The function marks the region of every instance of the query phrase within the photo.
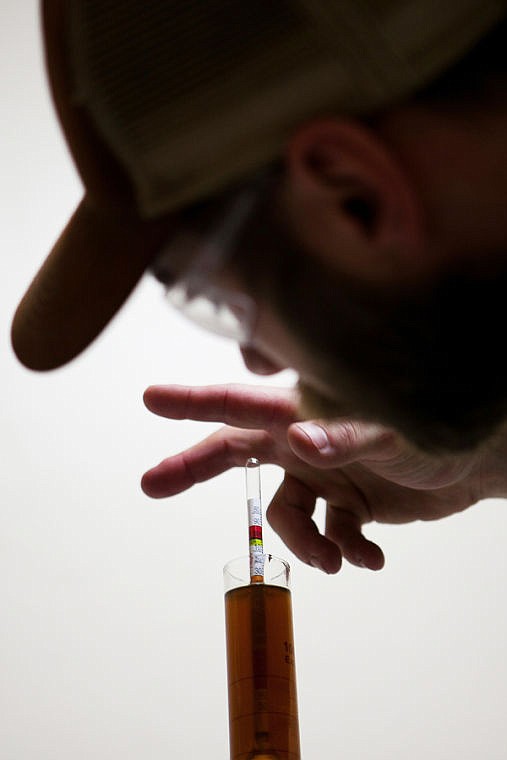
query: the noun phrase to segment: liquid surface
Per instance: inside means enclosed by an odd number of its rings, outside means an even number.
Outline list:
[[[230,742],[230,760],[300,760],[299,736],[291,601],[290,590],[265,584],[254,584],[229,591],[225,596]]]

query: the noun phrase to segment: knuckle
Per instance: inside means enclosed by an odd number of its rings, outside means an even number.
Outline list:
[[[278,515],[279,511],[277,508],[276,502],[271,502],[266,510],[266,519],[269,524],[272,528],[276,530],[276,527],[278,523]]]

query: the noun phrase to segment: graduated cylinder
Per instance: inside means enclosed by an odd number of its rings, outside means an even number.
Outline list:
[[[300,752],[291,596],[289,588],[290,570],[287,562],[265,554],[264,567],[264,582],[252,583],[250,579],[249,557],[245,557],[228,563],[224,569],[230,742],[230,760],[300,760]]]

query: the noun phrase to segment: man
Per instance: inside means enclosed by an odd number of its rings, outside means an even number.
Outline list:
[[[144,489],[155,497],[176,491],[238,462],[241,451],[254,448],[263,459],[279,463],[286,471],[285,483],[270,510],[270,521],[298,556],[328,571],[337,571],[342,557],[374,569],[383,565],[381,550],[361,537],[361,525],[372,518],[390,522],[443,516],[504,490],[500,475],[507,381],[503,361],[486,377],[483,364],[498,356],[493,326],[501,317],[507,225],[503,209],[507,180],[503,2],[460,1],[443,11],[424,1],[400,2],[150,3],[47,2],[43,4],[47,62],[57,111],[86,188],[85,198],[17,310],[13,326],[13,345],[21,360],[34,369],[49,369],[68,361],[96,336],[148,267],[170,288],[170,298],[196,320],[238,338],[247,366],[263,375],[289,365],[299,372],[302,408],[293,396],[228,390],[226,406],[222,391],[183,392],[187,414],[263,431],[239,434],[235,427],[178,460],[190,479],[171,462],[144,477]],[[145,401],[157,414],[182,415],[180,389],[149,389]],[[326,537],[319,536],[310,518],[317,495],[329,501]],[[341,421],[311,429],[293,424],[310,413]],[[433,453],[422,456],[406,440]]]

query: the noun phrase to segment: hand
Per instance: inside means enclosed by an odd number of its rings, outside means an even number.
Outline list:
[[[147,495],[158,498],[174,495],[236,466],[243,466],[249,456],[284,468],[284,478],[267,511],[267,520],[293,553],[303,561],[331,574],[339,571],[343,557],[353,564],[376,570],[384,565],[384,557],[380,547],[363,536],[360,528],[368,522],[393,523],[438,519],[465,509],[491,493],[483,493],[484,461],[495,457],[486,452],[432,458],[415,450],[397,434],[375,425],[345,419],[328,422],[299,420],[297,391],[241,385],[221,385],[204,387],[172,386],[152,386],[145,391],[144,400],[149,410],[166,418],[224,422],[225,426],[189,449],[163,461],[144,475],[141,486]],[[312,516],[319,496],[326,501],[325,535],[320,534]]]

